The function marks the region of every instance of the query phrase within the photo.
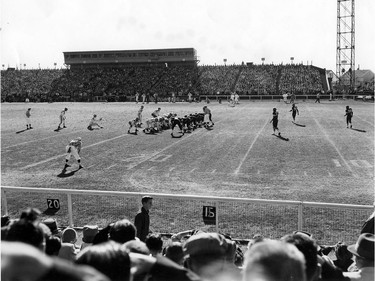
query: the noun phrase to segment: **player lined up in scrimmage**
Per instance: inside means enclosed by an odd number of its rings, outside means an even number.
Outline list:
[[[98,123],[103,120],[102,119],[102,118],[97,119],[97,115],[95,114],[94,114],[92,119],[91,119],[89,124],[87,128],[89,130],[93,130],[93,126],[99,127],[100,128],[104,128]]]
[[[203,107],[204,118],[203,125],[206,127],[212,127],[214,124],[213,120],[212,122],[212,117],[211,110],[206,106]]]
[[[350,128],[352,128],[352,124],[353,110],[348,106],[346,106],[345,115],[343,115],[347,117],[346,118],[347,127],[348,129],[350,125]]]
[[[299,111],[296,105],[293,103],[292,108],[289,112],[293,112],[292,113],[293,122],[295,122],[295,118],[298,113],[299,116]]]
[[[28,108],[26,112],[26,124],[27,130],[32,129],[31,122],[31,108]]]
[[[276,134],[276,130],[278,131],[278,135],[281,136],[281,133],[279,129],[278,128],[278,116],[279,114],[276,108],[273,108],[272,116],[272,120],[271,119],[270,123],[272,122],[273,124],[273,128],[274,134]]]
[[[69,144],[66,146],[66,150],[65,165],[63,169],[63,171],[67,169],[68,167],[72,167],[68,163],[72,156],[73,157],[75,158],[79,165],[79,169],[82,169],[83,167],[81,164],[80,152],[81,150],[82,145],[82,141],[81,137],[77,137],[76,139],[71,140]]]
[[[68,110],[68,108],[66,108],[62,111],[61,112],[59,118],[60,122],[58,126],[57,130],[59,130],[62,128],[59,126],[63,125],[63,128],[66,128],[65,119],[66,121],[66,113]]]

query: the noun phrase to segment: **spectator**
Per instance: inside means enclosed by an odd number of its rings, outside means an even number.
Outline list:
[[[349,272],[343,274],[348,277],[352,280],[371,281],[375,280],[374,271],[374,254],[375,238],[374,234],[368,233],[362,233],[359,237],[356,244],[348,246],[348,250],[354,255],[354,260],[357,267],[360,270],[356,272]]]
[[[135,221],[134,224],[136,228],[137,232],[137,236],[141,241],[145,242],[146,238],[150,231],[149,228],[150,224],[149,211],[151,209],[152,205],[152,200],[153,198],[149,196],[143,196],[141,201],[142,205],[141,209],[137,214],[135,217]]]
[[[77,232],[72,228],[67,227],[62,233],[61,243],[61,247],[59,252],[58,257],[64,259],[71,261],[75,261],[76,259],[77,254],[79,251],[78,247],[75,244],[77,240]]]
[[[83,235],[82,239],[83,243],[81,245],[81,250],[93,244],[93,241],[95,237],[98,233],[99,232],[98,227],[97,225],[85,225],[83,228]]]
[[[60,237],[61,237],[62,233],[62,231],[60,227],[59,229],[56,219],[50,218],[48,218],[44,220],[43,219],[43,223],[48,226],[53,236],[54,235]]]
[[[185,243],[183,247],[186,260],[185,263],[186,267],[190,269],[204,280],[215,280],[218,278],[239,280],[239,271],[234,271],[232,267],[227,265],[226,259],[228,247],[226,239],[222,235],[215,233],[202,233],[191,236]]]
[[[163,242],[161,236],[158,234],[149,234],[146,238],[145,242],[152,256],[156,257],[156,256],[161,254],[163,247]]]
[[[361,230],[361,234],[364,233],[370,233],[374,234],[374,220],[375,212],[373,212],[371,216],[367,219],[363,225]]]
[[[308,234],[300,232],[296,232],[285,236],[280,240],[295,245],[298,249],[298,250],[302,252],[305,258],[305,262],[306,280],[309,281],[317,280],[320,274],[320,268],[318,265],[318,250],[316,242]]]
[[[110,230],[112,227],[114,223],[110,223],[104,228],[100,230],[99,231],[95,237],[94,237],[93,241],[93,245],[96,245],[105,242],[109,240],[109,234]]]
[[[165,250],[165,256],[174,262],[182,266],[183,266],[184,261],[184,257],[182,245],[180,242],[172,242],[172,244],[166,247]]]
[[[138,240],[138,239],[136,240],[131,240],[123,244],[123,248],[127,251],[129,252],[141,254],[146,255],[150,255],[150,251],[146,244],[143,242]]]
[[[35,209],[28,209],[25,211],[23,211],[19,219],[8,225],[8,229],[4,240],[8,241],[17,242],[22,242],[33,246],[37,248],[43,252],[45,252],[45,234],[43,228],[39,224],[38,220],[38,215],[40,214],[39,210]]]
[[[347,246],[346,244],[340,242],[335,245],[335,254],[337,259],[333,262],[335,266],[336,266],[345,272],[348,271],[349,266],[353,263],[352,257],[354,256],[348,251]]]
[[[88,247],[79,253],[77,257],[76,264],[88,265],[94,268],[109,277],[113,281],[125,281],[130,280],[130,271],[131,265],[129,256],[127,252],[121,248],[121,245],[114,241],[108,241],[108,242],[95,245]]]
[[[60,238],[55,236],[50,236],[46,241],[46,249],[45,251],[47,255],[52,256],[58,256],[59,252],[61,248],[61,242]]]
[[[91,267],[83,266],[75,266],[71,263],[57,258],[53,259],[43,254],[34,247],[20,242],[1,242],[1,280],[27,280],[32,281],[36,280],[41,281],[63,281],[67,280],[72,281],[111,281],[106,277]]]
[[[128,241],[133,240],[135,239],[136,235],[136,229],[133,223],[126,219],[124,219],[114,223],[109,232],[109,239],[119,243],[123,244]]]
[[[294,245],[274,240],[266,240],[268,241],[259,242],[253,245],[246,254],[243,276],[244,281],[258,280],[267,281],[288,281],[297,280],[302,281],[306,280],[305,269],[305,260],[303,255]]]

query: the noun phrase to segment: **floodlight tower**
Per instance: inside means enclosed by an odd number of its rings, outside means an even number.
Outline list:
[[[337,0],[337,42],[336,46],[337,50],[336,53],[336,76],[339,78],[346,72],[348,73],[348,83],[344,83],[347,81],[341,81],[344,79],[339,79],[339,84],[340,86],[345,84],[346,85],[353,89],[355,84],[355,0]]]

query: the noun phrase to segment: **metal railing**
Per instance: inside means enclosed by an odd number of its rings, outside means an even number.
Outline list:
[[[132,221],[141,205],[141,197],[148,194],[154,198],[153,208],[150,213],[151,219],[151,227],[157,232],[174,233],[190,229],[202,229],[226,233],[237,239],[245,239],[250,238],[255,234],[260,234],[272,238],[277,238],[296,230],[311,232],[315,239],[321,243],[328,244],[343,241],[347,243],[355,243],[362,225],[374,210],[374,206],[368,205],[358,205],[296,201],[222,197],[173,194],[152,194],[148,193],[88,190],[62,189],[26,187],[17,187],[1,186],[2,200],[2,215],[8,214],[13,218],[19,217],[20,212],[27,207],[34,207],[45,211],[42,217],[48,217],[47,199],[59,199],[59,210],[53,215],[61,226],[82,226],[86,224],[97,224],[102,227],[111,222],[126,218]],[[208,206],[217,208],[212,215],[212,225],[205,224],[203,210]]]

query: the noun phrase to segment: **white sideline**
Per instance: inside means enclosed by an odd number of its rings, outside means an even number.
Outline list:
[[[250,146],[243,158],[240,162],[239,166],[238,166],[234,172],[234,174],[238,174],[241,168],[241,167],[248,156],[248,155],[250,152],[253,146],[257,140],[261,133],[269,122],[268,120],[267,120],[262,128],[257,134]]]

